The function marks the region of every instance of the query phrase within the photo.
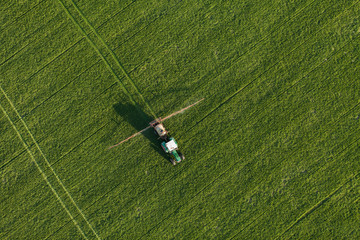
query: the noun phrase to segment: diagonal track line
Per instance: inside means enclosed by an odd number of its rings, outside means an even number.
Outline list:
[[[21,116],[23,117],[23,118],[28,115],[37,108],[44,103],[57,94],[57,93],[68,85],[85,72],[90,69],[97,64],[101,62],[101,59],[100,59],[83,71],[74,78],[69,82],[62,86],[59,90],[55,92],[42,102],[40,103],[27,113]],[[155,53],[148,57],[142,62],[140,63],[131,70],[130,69],[130,73],[131,73],[137,69],[139,67],[145,62],[155,55],[157,53],[160,51],[156,51]],[[137,34],[142,30],[149,26],[151,24],[147,25],[143,28],[125,40],[124,42],[126,42],[136,35]],[[118,49],[119,46],[112,49],[114,50]],[[86,37],[82,37],[83,38],[79,40],[81,41]],[[111,18],[107,19],[110,20]],[[154,21],[150,22],[153,23]],[[28,80],[27,78],[25,81]],[[156,18],[157,19],[160,17]],[[15,122],[17,121],[16,119]],[[106,58],[106,55],[105,56]]]
[[[96,134],[100,131],[110,123],[110,121],[104,124],[104,125],[97,129],[91,134],[75,146],[69,151],[67,152],[63,155],[57,160],[55,162],[51,163],[51,166],[54,166],[56,164],[63,158],[68,154],[73,151],[82,144]],[[73,186],[75,187],[82,183],[85,180],[76,183],[78,184],[75,185]],[[75,217],[75,218],[81,214],[79,212]],[[18,155],[20,155],[24,152],[27,150],[25,150]],[[45,136],[41,141],[46,139]],[[34,144],[33,144],[28,147],[32,147]],[[85,207],[84,210],[85,210],[89,207]],[[13,158],[16,159],[14,158],[19,157],[17,156]],[[13,122],[15,122],[14,120]],[[93,205],[92,203],[91,205]],[[16,227],[18,227],[17,225]]]
[[[140,108],[136,102],[119,77],[111,66],[109,62],[105,57],[105,56],[100,50],[94,42],[88,35],[84,29],[80,25],[77,20],[73,17],[69,10],[64,4],[62,0],[58,0],[58,1],[64,9],[69,17],[72,21],[83,34],[104,62],[107,68],[118,81],[124,91],[129,97],[131,101],[138,109]],[[96,36],[110,53],[115,62],[122,71],[125,76],[131,84],[135,89],[139,96],[150,111],[152,115],[156,118],[156,114],[155,113],[149,104],[145,99],[140,91],[134,83],[115,54],[109,47],[103,39],[98,33],[96,29],[89,23],[87,19],[73,1],[71,1],[72,4],[84,21],[91,29]]]
[[[32,134],[26,123],[21,117],[17,110],[10,99],[8,97],[4,90],[3,90],[1,86],[0,85],[0,89],[3,94],[9,103],[20,120],[30,136],[32,140],[42,156],[46,163],[58,182],[65,192],[72,203],[85,221],[96,237],[97,239],[101,239],[100,238],[96,232],[93,227],[87,219],[86,217],[76,203],[66,188],[63,183],[54,170],[46,157],[42,151],[36,140]]]
[[[132,86],[136,91],[138,95],[150,111],[154,118],[158,118],[157,117],[153,109],[149,103],[145,99],[143,95],[128,73],[125,69],[123,65],[120,61],[117,56],[111,49],[101,36],[94,27],[93,27],[85,16],[73,0],[70,0],[72,4],[76,10],[80,15],[84,21],[90,28],[96,36],[110,53],[111,56],[115,62],[122,71],[125,76]]]
[[[108,18],[102,23],[97,27],[96,28],[98,29],[102,27],[105,24],[111,20],[119,14],[121,13],[126,9],[132,5],[132,4],[137,1],[135,0],[133,1],[122,9],[117,12],[113,15]],[[54,18],[53,18],[48,21],[48,22],[37,29],[33,32],[31,33],[27,36],[25,37],[28,37],[32,35],[38,31],[42,28],[44,27],[50,22],[54,20]],[[22,50],[25,48],[23,46],[21,49],[16,52],[16,53],[12,55],[7,59],[1,63],[0,62],[0,66],[7,62],[9,60],[17,54]],[[26,45],[30,45],[28,44],[32,43],[36,41],[31,41]],[[85,38],[86,37],[82,37],[81,40]],[[131,35],[130,39],[132,37]]]
[[[318,65],[317,67],[319,67]]]
[[[109,192],[104,194],[103,196],[98,199],[99,200],[100,199],[112,191],[113,189],[117,188],[117,186],[113,186],[115,187],[109,191]],[[346,112],[346,113],[341,116],[345,116],[344,115],[349,113],[349,111]],[[92,205],[96,203],[98,201],[95,201]],[[355,106],[350,109],[353,109],[357,106]],[[90,207],[89,205],[86,209],[89,207]]]
[[[62,1],[63,0],[58,0],[58,1],[64,9],[67,14],[72,21],[75,25],[83,34],[86,38],[90,44],[95,50],[96,52],[104,62],[106,66],[113,76],[117,79],[120,84],[120,85],[124,91],[129,97],[131,101],[135,106],[136,104],[136,103],[132,96],[127,89],[123,83],[120,78],[115,72],[108,61],[96,45],[90,38],[83,28],[80,25],[77,21],[71,14],[67,8],[65,6]]]
[[[85,239],[88,239],[80,227],[76,220],[72,215],[59,195],[49,181],[46,175],[38,163],[33,155],[33,154],[29,148],[28,144],[27,144],[9,116],[3,107],[0,102],[0,107],[2,111],[10,123],[17,134],[23,145],[26,150],[30,156],[30,157],[35,164],[44,179],[49,187],[60,203],[61,205],[69,216],[70,218],[81,234]]]

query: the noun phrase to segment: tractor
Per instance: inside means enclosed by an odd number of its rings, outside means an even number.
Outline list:
[[[158,118],[148,124],[154,129],[154,133],[162,140],[161,146],[164,151],[170,155],[170,162],[174,165],[175,165],[185,159],[184,155],[178,150],[178,145],[174,138],[169,136],[169,134],[166,130],[161,120],[161,118]]]

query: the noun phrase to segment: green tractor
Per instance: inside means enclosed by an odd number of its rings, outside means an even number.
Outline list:
[[[178,150],[178,145],[174,138],[169,136],[168,132],[167,132],[162,123],[160,118],[149,123],[152,128],[154,129],[154,133],[158,136],[159,136],[162,141],[161,146],[165,152],[169,154],[170,156],[170,160],[173,165],[175,165],[185,159],[184,155]]]

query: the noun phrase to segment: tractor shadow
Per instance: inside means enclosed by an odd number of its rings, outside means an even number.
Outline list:
[[[124,104],[120,102],[113,105],[115,111],[122,119],[126,121],[136,129],[136,132],[140,131],[149,126],[149,122],[154,121],[153,117],[147,114],[138,107],[128,103]],[[161,141],[154,133],[153,129],[151,128],[141,133],[141,134],[149,140],[150,146],[164,158],[169,161],[169,156],[165,153],[161,147]],[[113,121],[119,124],[119,122],[113,119]]]

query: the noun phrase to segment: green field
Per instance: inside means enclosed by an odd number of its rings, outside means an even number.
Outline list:
[[[122,0],[97,1],[93,0],[2,0],[0,6],[0,214],[0,239],[271,239],[360,239],[360,0],[244,0],[240,1]],[[164,117],[203,98],[200,104],[166,121],[165,125],[176,139],[186,158],[181,164],[172,167],[162,150],[151,130],[111,150],[106,149],[147,126],[154,117]]]

